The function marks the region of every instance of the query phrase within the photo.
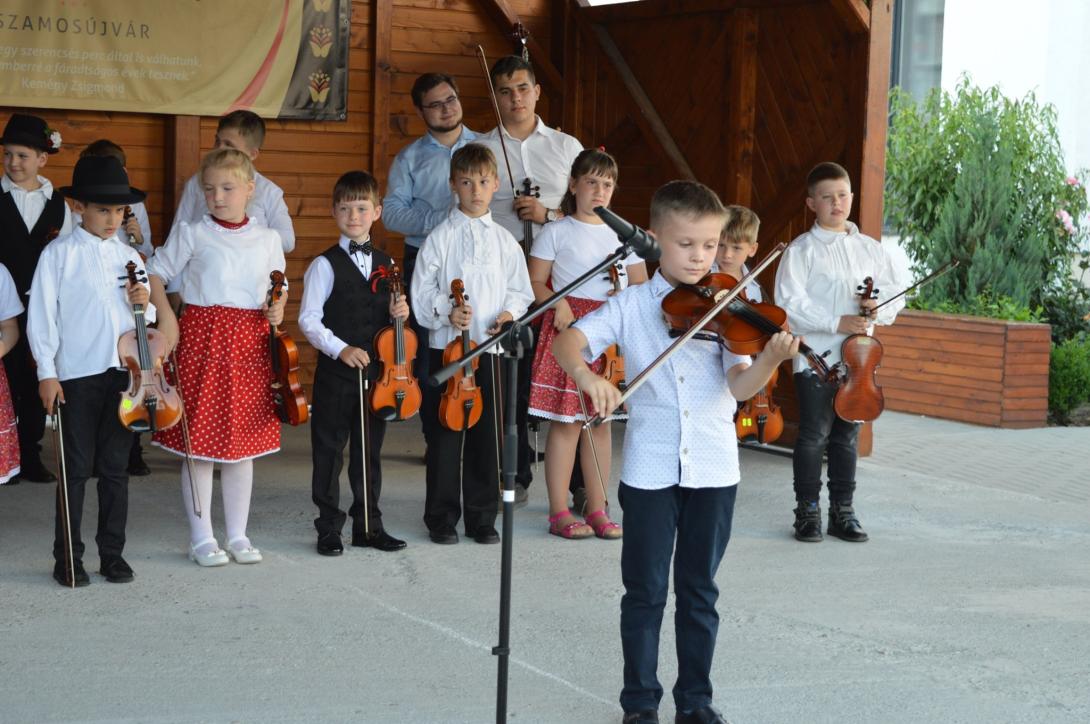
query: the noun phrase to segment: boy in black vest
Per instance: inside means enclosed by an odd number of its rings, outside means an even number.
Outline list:
[[[4,174],[0,182],[0,260],[10,271],[21,301],[25,304],[40,254],[49,240],[72,232],[71,215],[62,195],[54,189],[49,180],[39,175],[49,156],[59,152],[62,137],[39,117],[14,113],[7,123],[1,140],[4,151]],[[26,332],[27,314],[18,316],[20,339],[4,360],[16,415],[21,459],[20,478],[33,482],[56,482],[55,476],[45,468],[40,459],[40,441],[44,432],[44,416],[38,394],[38,381],[32,365]]]
[[[378,277],[394,263],[388,255],[372,247],[369,229],[382,213],[378,182],[367,172],[355,171],[344,174],[336,183],[333,194],[333,214],[341,234],[339,242],[314,259],[305,274],[298,326],[319,354],[313,387],[311,429],[313,465],[312,499],[320,511],[315,523],[318,535],[317,550],[320,555],[335,556],[344,552],[340,533],[347,516],[339,507],[339,477],[346,443],[350,443],[348,477],[354,500],[347,514],[353,518],[352,545],[388,551],[403,549],[406,544],[385,532],[377,502],[381,491],[380,454],[386,423],[368,412],[369,450],[366,502],[364,498],[360,392],[360,370],[373,383],[377,369],[372,360],[374,336],[394,318],[407,319],[410,310],[403,295],[395,305],[389,293],[379,290]],[[365,504],[368,519],[370,535],[365,534]]]

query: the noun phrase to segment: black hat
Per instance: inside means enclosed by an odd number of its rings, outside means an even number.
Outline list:
[[[108,156],[88,156],[79,159],[74,167],[72,185],[60,188],[60,192],[65,196],[79,201],[106,204],[129,204],[143,201],[146,197],[146,193],[129,185],[128,175],[118,159]]]
[[[37,149],[50,154],[56,154],[61,148],[61,138],[60,133],[49,128],[44,120],[36,116],[16,113],[11,116],[5,127],[0,143],[22,145]]]

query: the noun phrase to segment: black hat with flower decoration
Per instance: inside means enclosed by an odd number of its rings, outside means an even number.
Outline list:
[[[60,150],[62,141],[61,134],[57,131],[48,127],[45,120],[33,115],[16,113],[11,116],[5,127],[0,143],[26,146],[50,154],[55,154]]]

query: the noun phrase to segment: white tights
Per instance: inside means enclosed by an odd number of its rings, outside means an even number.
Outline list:
[[[253,482],[253,460],[244,460],[233,463],[221,463],[221,487],[228,544],[242,540],[233,547],[244,548],[250,545],[246,533]],[[191,488],[189,466],[183,461],[181,478],[183,499],[191,530],[191,543],[195,545],[214,537],[211,518],[211,510],[214,462],[193,460],[192,467],[195,480]],[[192,500],[192,487],[196,489],[201,513],[199,517],[194,514]],[[215,548],[212,543],[199,549],[207,548]]]

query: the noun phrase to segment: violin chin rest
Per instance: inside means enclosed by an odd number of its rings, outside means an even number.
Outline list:
[[[384,407],[374,411],[377,418],[390,422],[398,420],[397,412],[395,407]]]

